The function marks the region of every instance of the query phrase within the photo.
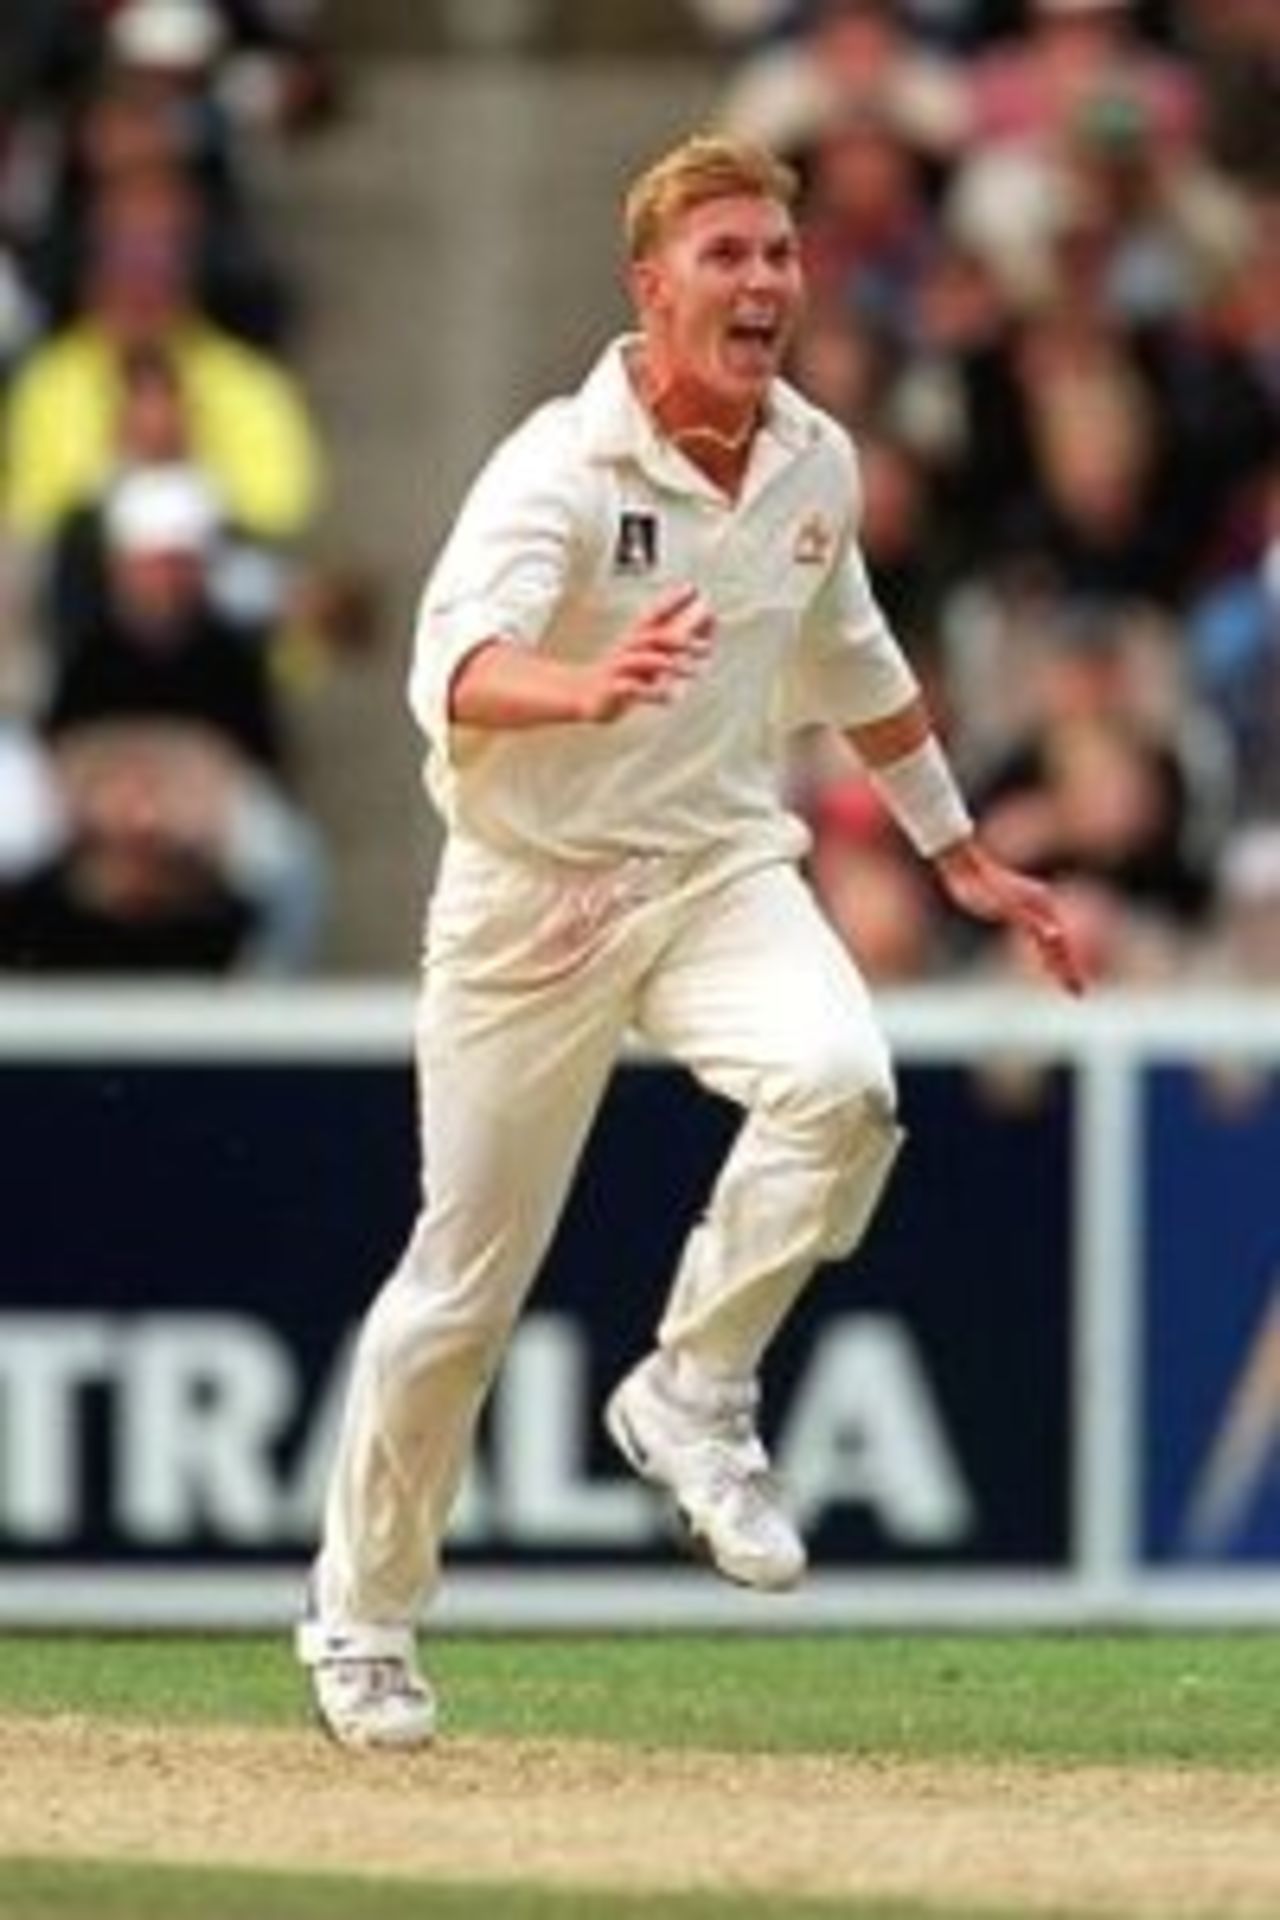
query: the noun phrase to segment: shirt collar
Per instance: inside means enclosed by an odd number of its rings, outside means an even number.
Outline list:
[[[627,334],[614,339],[596,362],[581,390],[588,457],[605,462],[631,457],[643,465],[666,464],[670,451],[634,390],[625,363],[625,354],[640,341],[637,334]],[[815,411],[786,381],[774,380],[769,391],[762,432],[780,444],[781,451],[796,455],[818,440],[819,430]]]

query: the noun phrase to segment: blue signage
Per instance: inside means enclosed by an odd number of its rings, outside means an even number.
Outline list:
[[[412,1080],[403,1062],[120,1062],[13,1065],[0,1078],[0,1147],[5,1169],[5,1233],[0,1239],[0,1558],[11,1566],[148,1565],[243,1567],[302,1561],[315,1537],[351,1329],[410,1225],[417,1180]],[[767,1377],[767,1425],[820,1566],[1018,1570],[1065,1568],[1071,1562],[1072,1076],[1054,1071],[1014,1099],[967,1068],[936,1066],[903,1073],[908,1146],[863,1252],[821,1276],[779,1342]],[[674,1553],[653,1500],[609,1453],[598,1408],[612,1380],[648,1345],[682,1236],[704,1203],[735,1117],[671,1069],[634,1064],[616,1075],[555,1245],[500,1377],[455,1527],[454,1559],[471,1565],[666,1565]]]
[[[1143,1543],[1149,1563],[1177,1567],[1280,1565],[1280,1074],[1225,1065],[1155,1068],[1145,1078],[1144,1310]]]

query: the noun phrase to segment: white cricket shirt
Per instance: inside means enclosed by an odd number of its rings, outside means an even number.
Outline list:
[[[775,382],[740,495],[732,502],[659,433],[633,392],[619,339],[605,352],[578,393],[542,406],[496,450],[474,485],[426,587],[417,620],[409,701],[428,738],[428,783],[436,804],[454,833],[501,851],[576,863],[607,862],[630,855],[792,856],[804,848],[805,832],[782,802],[780,744],[787,729],[820,720],[843,726],[882,718],[914,698],[918,685],[873,598],[855,540],[859,482],[853,450],[844,430],[783,382]],[[667,588],[695,583],[715,610],[713,657],[668,707],[638,707],[609,725],[560,724],[509,731],[460,727],[448,719],[449,683],[470,651],[497,637],[571,661],[588,661],[616,640],[628,620]]]

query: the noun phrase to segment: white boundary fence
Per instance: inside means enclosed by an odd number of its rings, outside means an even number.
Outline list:
[[[1000,1058],[1072,1065],[1078,1075],[1075,1166],[1077,1344],[1073,1359],[1077,1542],[1071,1570],[1055,1574],[817,1573],[797,1596],[769,1604],[722,1587],[700,1572],[455,1573],[448,1585],[439,1623],[461,1627],[566,1626],[640,1628],[668,1625],[793,1630],[857,1625],[994,1627],[1081,1624],[1275,1624],[1280,1618],[1280,1561],[1251,1566],[1155,1568],[1141,1564],[1138,1470],[1141,1449],[1139,1392],[1141,1072],[1152,1064],[1242,1063],[1280,1074],[1280,996],[1111,993],[1073,1004],[1034,991],[955,990],[885,995],[880,1008],[900,1061],[982,1064]],[[342,986],[269,989],[219,986],[195,989],[11,989],[0,992],[0,1063],[183,1062],[397,1062],[409,1056],[413,999],[407,989]],[[298,1598],[298,1570],[136,1567],[5,1568],[0,1557],[0,1625],[272,1626],[290,1618]],[[1280,1471],[1280,1413],[1276,1409],[1270,1471]],[[1275,1237],[1280,1270],[1280,1196]]]

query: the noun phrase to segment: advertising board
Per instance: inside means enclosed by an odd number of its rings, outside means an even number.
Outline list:
[[[352,1329],[369,1290],[393,1262],[414,1208],[415,1181],[412,1079],[403,1060],[236,1059],[16,1062],[0,1078],[0,1132],[6,1160],[6,1230],[0,1250],[0,1554],[7,1569],[300,1569],[315,1533]],[[824,1272],[779,1342],[768,1379],[767,1424],[821,1569],[1063,1570],[1071,1557],[1071,1089],[1067,1074],[1049,1080],[1031,1105],[1011,1108],[963,1065],[911,1068],[903,1078],[912,1141],[863,1255]],[[500,1574],[520,1569],[659,1569],[680,1564],[661,1509],[610,1454],[597,1417],[608,1384],[648,1343],[681,1239],[704,1201],[735,1121],[672,1069],[632,1063],[615,1078],[566,1217],[500,1378],[453,1531],[454,1562]]]

